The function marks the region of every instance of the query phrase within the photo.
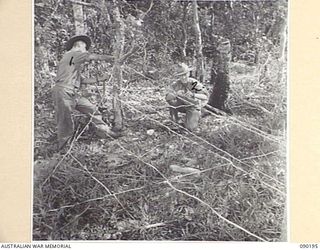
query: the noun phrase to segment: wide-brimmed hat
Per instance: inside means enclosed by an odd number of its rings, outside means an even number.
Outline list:
[[[71,50],[75,42],[80,41],[82,41],[86,43],[86,49],[88,50],[90,48],[91,44],[91,40],[88,36],[84,35],[77,35],[72,37],[67,41],[66,45],[66,49],[67,51]]]
[[[184,75],[188,73],[194,69],[190,67],[187,64],[183,63],[179,64],[179,66],[177,72],[176,71],[175,76],[179,76]]]

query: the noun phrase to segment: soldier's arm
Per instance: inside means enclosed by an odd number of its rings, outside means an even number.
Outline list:
[[[196,93],[195,92],[194,97],[201,100],[207,100],[208,99],[208,95],[204,94]]]
[[[81,79],[81,84],[83,85],[87,85],[96,84],[98,82],[107,80],[109,77],[109,75],[107,74],[102,75],[104,76],[93,77],[89,78],[85,78]]]
[[[103,55],[92,53],[90,53],[87,58],[88,62],[90,60],[95,60],[106,61],[113,62],[114,61],[114,57],[109,55]]]
[[[75,52],[70,61],[70,65],[73,64],[79,65],[85,62],[87,62],[93,60],[107,61],[112,62],[114,61],[114,57],[109,55],[102,55],[93,53],[85,52]]]
[[[86,59],[88,61],[93,60],[97,60],[104,61],[113,62],[115,61],[115,57],[110,55],[103,54],[89,53]],[[133,47],[129,52],[122,56],[119,60],[119,61],[121,65],[124,61],[138,50],[138,49],[137,45],[136,47]]]

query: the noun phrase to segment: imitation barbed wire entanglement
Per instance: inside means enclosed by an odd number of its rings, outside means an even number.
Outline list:
[[[251,176],[249,172],[245,171],[244,169],[240,167],[235,165],[231,160],[217,153],[210,150],[204,146],[193,140],[188,137],[187,137],[176,132],[169,127],[162,123],[148,116],[146,118],[156,123],[182,138],[186,139],[190,141],[207,150],[209,150],[207,152],[211,153],[227,161],[235,168]],[[238,161],[240,163],[251,168],[256,172],[257,172],[270,179],[284,186],[284,184],[283,183],[268,175],[261,171],[256,169],[247,163],[245,163],[233,156],[227,152],[220,149],[216,146],[202,138],[193,133],[189,131],[188,130],[189,133],[197,138],[221,152],[227,155],[234,160]],[[140,113],[144,113],[129,104],[128,104],[122,100],[120,100],[122,103],[130,109]],[[266,183],[261,180],[259,180],[261,183],[275,190],[283,195],[285,195],[286,194],[282,191]],[[180,126],[183,128],[179,123],[178,126]]]
[[[221,219],[231,225],[252,236],[261,241],[266,241],[266,240],[249,231],[237,224],[231,221],[224,217],[219,213],[211,206],[206,202],[201,199],[182,190],[174,186],[171,182],[158,168],[151,164],[145,161],[134,153],[123,146],[118,142],[116,142],[116,144],[130,155],[131,155],[146,165],[150,167],[160,174],[163,179],[165,180],[163,183],[167,184],[174,190],[198,201],[203,205],[207,207],[216,215]],[[119,203],[123,206],[120,202],[116,197],[116,195],[111,193],[110,191],[103,183],[93,176],[83,164],[73,156],[70,154],[71,148],[71,146],[68,152],[77,163],[81,166],[88,172],[89,172],[91,177],[97,182],[101,185],[107,190],[109,198],[110,197],[115,197]],[[115,139],[112,136],[108,135],[111,139]],[[141,188],[139,188],[135,190],[139,190]]]
[[[261,171],[257,169],[246,163],[243,162],[234,156],[227,152],[222,150],[218,147],[204,139],[193,133],[189,130],[185,129],[182,125],[174,121],[170,120],[173,123],[181,128],[188,133],[199,139],[204,142],[208,145],[212,147],[218,151],[221,152],[226,155],[238,162],[251,168],[253,168],[254,171],[258,172],[263,175],[275,181],[279,184],[283,186],[285,186],[286,185],[278,180],[277,180]],[[122,100],[122,102],[125,102],[125,105],[129,106],[136,111],[143,114],[143,112],[142,111],[137,109],[131,105],[126,102]],[[151,120],[151,119],[159,124],[164,125],[164,124],[154,119],[147,117],[148,118]],[[155,112],[160,116],[165,117],[158,111]],[[169,107],[176,108],[178,107],[170,106],[166,106]],[[166,128],[172,131],[169,127],[166,126]],[[137,101],[139,101],[140,100],[134,99],[132,100]],[[189,100],[184,100],[187,101]]]
[[[116,144],[130,155],[131,155],[146,165],[150,167],[156,171],[165,181],[165,183],[169,185],[172,189],[178,192],[196,200],[202,204],[203,205],[207,207],[216,215],[221,219],[227,223],[234,226],[235,227],[248,234],[261,241],[267,242],[266,241],[266,240],[257,235],[253,233],[252,233],[239,225],[231,221],[224,217],[219,213],[209,204],[201,199],[193,195],[174,186],[168,178],[156,167],[150,163],[146,162],[142,158],[138,156],[133,152],[129,150],[123,146],[118,142],[116,142]],[[108,135],[111,139],[115,139],[112,136]]]

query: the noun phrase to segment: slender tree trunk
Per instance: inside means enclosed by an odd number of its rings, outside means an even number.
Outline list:
[[[204,81],[204,66],[202,48],[202,39],[199,21],[198,11],[197,7],[198,9],[197,1],[195,0],[193,0],[192,4],[193,10],[193,19],[194,27],[196,38],[196,64],[197,70],[196,70],[198,78],[199,76],[200,81]]]
[[[185,61],[187,56],[186,49],[187,51],[187,44],[188,40],[187,29],[186,21],[187,13],[187,8],[189,3],[187,2],[188,3],[184,3],[183,10],[183,17],[182,24],[183,34],[182,49],[182,53],[183,61]]]
[[[279,63],[278,81],[280,83],[282,83],[283,82],[285,78],[286,66],[286,57],[285,52],[286,52],[287,34],[286,28],[285,26],[282,30],[283,33],[281,34],[280,43],[280,54],[278,59]]]
[[[210,79],[210,83],[214,86],[216,82],[217,73],[217,69],[216,69],[218,64],[217,55],[216,57],[212,51],[208,59],[212,62],[210,62],[211,66]],[[215,32],[214,28],[215,22],[215,17],[213,9],[213,6],[211,10],[210,25],[211,29],[209,34],[211,42],[211,46],[213,47],[214,46],[212,45],[217,43],[216,40],[217,40],[214,34]],[[213,48],[211,48],[212,49],[213,51]]]
[[[112,23],[110,15],[112,14],[111,11],[112,10],[111,5],[112,2],[110,2],[107,0],[103,0],[99,1],[100,5],[99,6],[101,9],[102,19],[101,17],[100,23],[104,23],[104,25],[98,25],[97,27],[98,31],[96,34],[100,33],[101,37],[100,37],[105,49],[110,52],[112,49],[112,44],[114,39],[113,30],[113,23]]]
[[[113,45],[113,51],[115,59],[113,71],[114,80],[113,87],[113,101],[114,123],[114,131],[118,131],[122,130],[123,126],[123,116],[121,104],[119,97],[120,92],[123,80],[120,59],[123,54],[125,39],[124,28],[124,23],[120,16],[120,12],[118,6],[118,2],[115,0],[113,1],[114,5],[113,10],[114,24],[116,28],[115,33],[115,41]]]
[[[231,47],[229,39],[225,39],[220,41],[217,49],[219,51],[217,68],[215,71],[213,68],[211,75],[211,79],[215,81],[212,92],[209,98],[208,104],[213,107],[221,110],[226,112],[230,114],[232,112],[226,106],[226,102],[230,88],[229,69],[229,64],[231,60]]]
[[[83,8],[81,4],[73,3],[73,5],[74,21],[75,25],[76,35],[83,34],[87,33],[86,32],[86,28],[84,20],[84,15]]]
[[[259,39],[261,36],[262,35],[260,31],[260,17],[259,13],[252,13],[254,22],[254,39],[255,43],[254,50],[254,55],[250,56],[250,64],[253,63],[256,65],[259,65],[260,61],[260,53],[261,49],[259,45]],[[264,6],[263,2],[256,1],[255,3],[259,9],[263,9],[264,7]]]
[[[279,59],[282,60],[284,60],[285,59],[287,38],[287,32],[286,23],[287,22],[283,21],[281,29],[281,33],[280,36],[281,34],[280,43],[280,55]]]
[[[278,62],[279,60],[279,66],[278,81],[280,84],[285,79],[286,65],[286,54],[287,36],[287,29],[286,20],[284,19],[282,19],[280,26],[280,43],[279,47],[280,47]]]

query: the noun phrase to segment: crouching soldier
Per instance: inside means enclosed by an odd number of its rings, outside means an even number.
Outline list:
[[[104,80],[104,76],[100,79],[86,79],[80,81],[81,64],[87,61],[94,60],[112,61],[114,57],[107,55],[100,55],[89,53],[88,50],[91,45],[90,37],[82,35],[83,36],[73,36],[66,44],[66,52],[59,63],[57,72],[56,83],[52,90],[52,94],[55,106],[55,112],[57,124],[57,131],[59,147],[59,150],[63,148],[73,136],[74,130],[74,126],[72,116],[72,111],[77,110],[91,117],[91,121],[95,128],[97,135],[103,138],[107,138],[108,136],[117,137],[118,135],[102,120],[102,116],[97,107],[84,97],[78,94],[79,90],[81,84],[88,84],[93,83],[97,80]]]
[[[205,87],[200,82],[193,78],[189,77],[190,72],[192,69],[187,66],[187,65],[183,63],[179,65],[179,71],[174,75],[180,78],[169,87],[166,96],[166,101],[169,103],[170,117],[173,121],[178,122],[179,118],[178,116],[178,112],[184,113],[186,114],[185,119],[184,126],[191,131],[197,128],[199,123],[199,120],[201,116],[201,108],[207,103],[208,97],[208,93]]]

